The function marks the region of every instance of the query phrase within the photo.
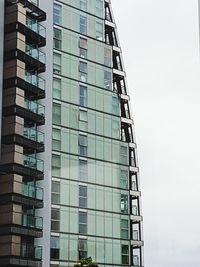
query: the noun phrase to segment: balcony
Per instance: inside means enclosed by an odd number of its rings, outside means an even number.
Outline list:
[[[4,57],[5,61],[14,60],[12,59],[17,59],[25,63],[26,65],[26,70],[33,70],[33,69],[39,73],[44,72],[45,72],[46,66],[45,68],[46,55],[36,47],[26,44],[21,41],[21,46],[19,50],[17,47],[16,45],[16,47],[8,42],[6,42],[6,46],[7,44],[10,48],[9,51],[6,51]],[[14,43],[14,41],[13,40],[9,41]]]
[[[39,230],[42,230],[43,226],[43,218],[41,217],[36,216],[28,214],[26,214],[22,212],[17,212],[10,211],[6,212],[1,212],[0,215],[0,224],[1,228],[6,225],[16,225],[21,226],[27,228],[31,228]]]
[[[9,265],[18,266],[22,266],[41,267],[42,263],[37,262],[42,260],[42,247],[38,246],[35,246],[31,244],[10,243],[1,243],[0,246],[0,266],[11,266]]]
[[[46,28],[40,24],[36,21],[31,18],[28,18],[25,25],[22,23],[17,21],[12,23],[6,24],[5,27],[5,34],[9,33],[18,32],[26,36],[26,42],[30,44],[36,45],[39,47],[44,47],[46,44]]]
[[[32,185],[32,182],[28,183],[24,183],[20,181],[17,181],[17,177],[13,175],[6,175],[8,176],[3,176],[1,177],[0,186],[0,202],[1,204],[5,204],[11,202],[11,201],[17,204],[21,204],[27,206],[33,206],[36,208],[42,208],[43,206],[43,189],[39,187]]]
[[[33,128],[24,127],[24,125],[15,122],[13,123],[6,122],[4,119],[3,123],[2,142],[4,144],[8,145],[12,143],[12,144],[16,144],[24,147],[24,153],[28,154],[32,154],[35,152],[39,153],[44,152],[44,133],[41,132]]]
[[[2,156],[0,164],[0,169],[2,174],[17,174],[31,179],[34,178],[37,180],[40,180],[44,178],[44,161],[32,156],[28,155],[24,155],[21,151],[17,149],[17,145],[15,145],[16,149],[15,151],[11,150],[5,152],[3,148],[2,151]]]
[[[23,5],[27,10],[27,12],[29,15],[30,16],[38,21],[45,21],[46,19],[46,13],[42,10],[39,7],[39,1],[37,0],[7,0],[6,3],[7,6],[17,4],[19,3]]]
[[[29,72],[22,68],[18,65],[15,65],[5,68],[4,83],[4,89],[20,87],[19,88],[25,91],[25,96],[31,100],[36,100],[45,98],[45,80],[39,76],[38,77],[37,72]]]

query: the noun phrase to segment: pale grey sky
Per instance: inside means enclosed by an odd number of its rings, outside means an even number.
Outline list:
[[[132,100],[132,105],[136,128],[143,198],[144,231],[145,237],[145,267],[200,267],[200,72],[198,38],[198,21],[197,0],[112,0],[114,12],[125,62],[129,88]]]

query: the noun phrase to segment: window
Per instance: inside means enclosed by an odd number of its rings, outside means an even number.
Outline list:
[[[79,234],[87,234],[87,213],[85,212],[80,212],[79,210]]]
[[[119,111],[119,101],[117,96],[112,96],[112,113],[116,115],[118,115]]]
[[[122,264],[129,264],[129,246],[127,245],[122,245],[121,248]]]
[[[129,238],[128,235],[129,233],[128,220],[124,219],[121,219],[121,238],[124,239],[128,239]]]
[[[102,17],[103,15],[103,0],[96,0],[96,14],[97,16]]]
[[[124,189],[128,189],[128,171],[124,170],[121,170],[120,173],[120,187]]]
[[[80,88],[80,97],[79,102],[80,106],[86,107],[87,105],[87,87],[80,85],[79,90]]]
[[[60,29],[54,28],[54,48],[60,50],[62,49],[62,31]]]
[[[84,186],[80,185],[79,188],[79,207],[82,208],[87,208],[87,186]]]
[[[79,180],[83,181],[87,181],[88,172],[88,168],[87,161],[85,160],[79,160]]]
[[[52,134],[53,138],[52,147],[53,145],[53,150],[61,150],[61,133],[60,129],[57,129],[53,128]]]
[[[121,212],[125,214],[128,214],[128,195],[122,194],[121,195]]]
[[[59,237],[56,237],[52,236],[51,239],[51,243],[50,241],[51,245],[51,259],[59,259]]]
[[[79,155],[83,156],[87,156],[87,136],[83,135],[79,135]]]
[[[104,88],[110,90],[111,90],[111,72],[110,72],[106,70],[104,72]]]
[[[85,58],[87,58],[87,39],[81,38],[79,40],[80,57]]]
[[[51,211],[51,230],[54,231],[59,231],[60,229],[60,210],[58,209],[52,208]]]
[[[80,0],[80,9],[84,11],[87,11],[87,0]]]
[[[61,124],[61,105],[56,103],[53,103],[53,123],[57,124]]]
[[[87,34],[87,18],[86,17],[81,15],[80,18],[80,33],[85,34]]]
[[[62,7],[60,5],[56,4],[54,4],[53,11],[53,22],[54,24],[58,24],[61,25],[62,21],[62,14],[61,16],[62,12]]]
[[[111,50],[109,48],[105,47],[104,50],[104,64],[107,66],[111,66],[111,58],[112,58],[111,54]]]
[[[120,149],[120,160],[122,164],[128,164],[128,151],[126,146],[121,146]]]
[[[52,203],[57,204],[61,203],[60,202],[60,182],[56,181],[52,181]]]
[[[55,53],[53,55],[53,72],[56,74],[61,74],[61,54]]]
[[[79,259],[79,260],[85,258],[87,258],[87,240],[83,239],[79,239],[78,242]]]
[[[102,23],[97,21],[96,24],[96,39],[102,41],[103,39],[103,24]]]
[[[79,68],[80,80],[83,82],[87,82],[87,63],[82,61],[81,61],[79,63]]]
[[[61,79],[54,78],[53,81],[53,98],[60,99],[61,99]]]
[[[88,127],[88,115],[87,111],[83,110],[79,110],[79,129],[85,131],[87,131]]]
[[[59,176],[60,174],[61,162],[60,155],[57,155],[53,154],[52,157],[52,174],[56,176]]]

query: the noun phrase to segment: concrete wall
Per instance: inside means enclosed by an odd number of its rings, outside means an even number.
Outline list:
[[[1,0],[0,3],[0,145],[1,143],[1,135],[2,113],[2,99],[3,81],[3,52],[4,34],[4,0]],[[0,153],[1,151],[1,145],[0,147]]]

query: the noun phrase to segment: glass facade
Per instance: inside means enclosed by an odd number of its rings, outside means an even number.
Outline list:
[[[118,62],[121,54],[119,45],[112,42],[116,35],[116,29],[111,14],[109,18],[110,25],[105,17],[111,7],[109,1],[99,0],[63,0],[54,2],[54,38],[53,67],[53,109],[52,142],[52,195],[51,202],[52,206],[51,225],[51,266],[71,266],[81,258],[90,257],[101,266],[142,266],[142,255],[140,197],[138,175],[138,170],[133,133],[133,126],[127,111],[128,106],[125,90],[125,75],[115,72],[124,70]]]

